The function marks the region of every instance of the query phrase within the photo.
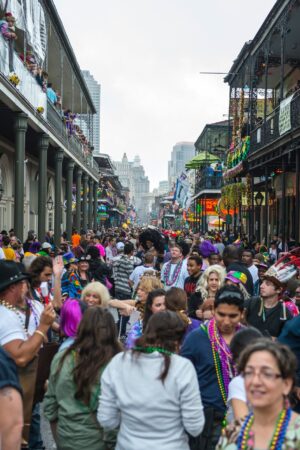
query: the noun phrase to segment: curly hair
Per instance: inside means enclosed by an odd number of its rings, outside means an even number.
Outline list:
[[[40,284],[40,276],[43,271],[46,267],[53,269],[53,264],[52,259],[48,256],[37,256],[32,262],[30,266],[28,271],[30,278],[30,283],[32,288],[37,288]]]
[[[83,290],[81,294],[81,300],[85,302],[85,296],[91,294],[91,293],[96,294],[99,298],[99,305],[102,307],[107,308],[109,305],[110,295],[108,289],[101,283],[97,281],[93,282],[91,282],[87,284],[87,285]]]
[[[219,282],[219,289],[223,286],[225,278],[226,273],[224,268],[222,266],[218,265],[212,265],[207,268],[203,273],[198,282],[196,288],[196,292],[200,292],[203,300],[205,300],[208,296],[208,282],[209,276],[213,273],[214,273],[218,276]]]
[[[142,276],[136,290],[140,289],[144,290],[147,294],[156,289],[163,289],[163,285],[160,280],[160,279],[153,275],[152,276],[146,275],[147,276]],[[142,302],[138,300],[136,304],[136,309],[140,312],[142,320],[144,318],[145,304]]]

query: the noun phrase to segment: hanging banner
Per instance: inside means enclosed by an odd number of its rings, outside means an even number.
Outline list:
[[[291,96],[287,98],[280,103],[279,122],[279,134],[282,135],[291,129],[291,102],[293,98],[293,94]]]

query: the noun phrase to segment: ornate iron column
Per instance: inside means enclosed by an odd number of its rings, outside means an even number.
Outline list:
[[[89,193],[88,212],[88,225],[89,229],[92,229],[93,227],[93,188],[94,182],[92,178],[89,178]]]
[[[286,162],[284,156],[282,159],[282,175],[281,173],[282,181],[281,185],[282,195],[282,202],[281,219],[281,223],[282,243],[282,250],[284,253],[285,249],[285,245],[287,241],[286,230]]]
[[[269,242],[268,230],[269,228],[269,202],[268,183],[268,168],[266,165],[265,170],[265,201],[264,228],[265,245],[269,248],[268,244]]]
[[[76,174],[76,215],[75,219],[76,227],[77,230],[80,234],[81,226],[81,196],[82,176],[82,169],[79,167],[77,167]]]
[[[56,148],[55,157],[55,197],[54,212],[55,216],[54,221],[54,242],[57,248],[59,247],[61,238],[61,234],[62,230],[61,231],[62,213],[61,197],[62,187],[62,166],[64,154],[63,150],[59,148]]]
[[[67,164],[67,168],[66,189],[66,201],[67,205],[66,216],[66,228],[67,236],[68,240],[70,240],[72,235],[72,195],[73,181],[74,161],[72,160],[68,160]]]
[[[15,162],[14,166],[15,176],[15,181],[14,185],[15,189],[14,210],[14,227],[15,233],[18,238],[23,241],[24,237],[24,172],[25,150],[25,145],[27,126],[27,115],[23,113],[17,113],[15,117],[15,122],[14,126],[15,134]]]
[[[86,233],[87,229],[87,223],[88,219],[87,214],[87,192],[88,180],[88,176],[85,172],[83,175],[83,199],[82,203],[83,221],[83,229]]]
[[[46,233],[46,213],[47,191],[47,153],[49,145],[49,137],[45,134],[41,134],[39,140],[38,144],[39,156],[39,168],[38,191],[38,237],[40,242],[44,241]]]
[[[97,218],[98,208],[98,183],[96,182],[95,181],[93,186],[94,194],[94,202],[93,211],[94,225],[94,229],[97,230],[98,228]]]
[[[297,147],[295,152],[296,158],[296,189],[295,202],[296,206],[295,211],[295,237],[296,245],[300,244],[299,243],[299,225],[300,227],[299,213],[300,207],[299,209],[300,197],[299,185],[300,177],[300,155],[299,153],[300,149],[298,148]]]

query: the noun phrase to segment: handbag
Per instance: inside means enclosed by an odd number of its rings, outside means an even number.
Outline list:
[[[49,377],[51,364],[53,359],[55,355],[58,351],[60,344],[56,342],[48,342],[43,345],[39,352],[38,362],[37,369],[37,374],[35,386],[34,399],[33,404],[42,402],[46,391],[45,388],[45,384]]]

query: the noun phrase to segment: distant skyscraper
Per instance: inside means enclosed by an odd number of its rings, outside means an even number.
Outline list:
[[[173,148],[171,155],[171,159],[168,163],[168,179],[170,190],[175,184],[177,179],[181,174],[181,173],[186,171],[185,164],[192,159],[195,155],[195,148],[194,143],[188,142],[178,142]]]
[[[167,194],[169,191],[169,182],[166,180],[162,181],[160,181],[159,184],[158,191],[158,195],[160,195]]]
[[[100,153],[100,111],[101,89],[101,85],[96,81],[91,73],[87,70],[83,70],[82,72],[89,91],[91,95],[92,100],[97,111],[97,113],[93,115],[93,139],[94,153]]]
[[[129,161],[125,152],[121,161],[114,161],[114,165],[116,168],[116,172],[122,185],[129,188],[130,192],[130,199],[137,211],[138,217],[141,223],[147,223],[147,215],[149,212],[149,204],[150,196],[148,200],[149,192],[149,180],[145,173],[144,167],[142,166],[140,157],[135,155],[134,161]]]

